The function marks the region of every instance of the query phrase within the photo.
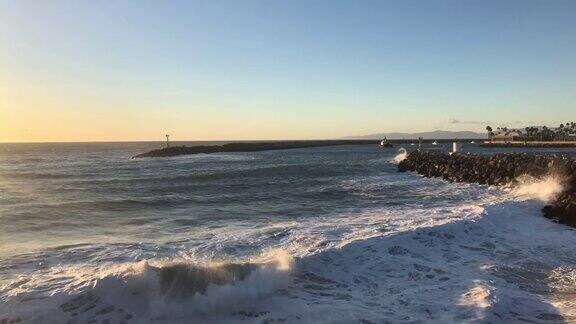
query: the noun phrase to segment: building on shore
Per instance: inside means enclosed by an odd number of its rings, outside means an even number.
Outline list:
[[[504,142],[521,141],[525,140],[525,138],[521,132],[516,130],[506,130],[502,129],[495,132],[491,134],[490,139],[493,142]]]

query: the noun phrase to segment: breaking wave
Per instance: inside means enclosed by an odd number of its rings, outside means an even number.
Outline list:
[[[283,251],[271,250],[248,262],[230,263],[195,263],[178,261],[155,263],[144,261],[104,267],[83,266],[54,269],[50,272],[51,279],[44,278],[35,278],[25,281],[17,280],[1,290],[11,288],[11,299],[6,301],[7,310],[11,310],[10,302],[17,302],[22,295],[29,302],[35,298],[39,302],[37,312],[31,306],[24,313],[16,311],[12,314],[6,314],[7,319],[49,323],[64,322],[71,317],[81,324],[95,318],[108,318],[115,322],[133,319],[139,322],[201,318],[208,315],[213,317],[218,314],[227,315],[236,312],[287,285],[293,268],[293,258]],[[46,304],[46,297],[41,296],[45,288],[42,283],[62,281],[67,279],[69,283],[50,296],[51,306]],[[60,309],[62,317],[58,317],[53,312],[48,319],[43,311],[52,307]]]
[[[516,184],[510,188],[514,196],[520,198],[537,199],[543,202],[550,202],[560,194],[563,190],[564,186],[560,177],[555,175],[550,175],[543,178],[536,178],[528,175],[524,175],[516,178]]]
[[[18,254],[0,265],[0,322],[61,323],[108,322],[112,323],[269,322],[299,323],[416,322],[510,322],[576,319],[576,312],[570,299],[556,297],[576,294],[576,258],[574,233],[541,217],[541,201],[549,200],[562,189],[560,178],[533,179],[521,177],[516,186],[506,189],[420,178],[407,173],[397,173],[391,162],[400,163],[408,154],[402,147],[396,156],[377,153],[367,166],[347,162],[323,168],[313,160],[295,165],[285,154],[272,165],[236,166],[211,174],[211,169],[199,169],[201,174],[188,174],[195,168],[182,167],[180,180],[172,173],[151,172],[159,178],[138,180],[138,173],[122,178],[149,189],[150,201],[157,202],[159,183],[179,184],[167,189],[170,193],[185,193],[200,187],[188,199],[205,196],[207,202],[234,201],[225,209],[214,209],[205,217],[214,222],[199,227],[200,217],[187,219],[181,226],[163,228],[173,215],[146,204],[133,204],[143,211],[159,217],[153,231],[164,230],[164,240],[140,242],[61,245],[57,248]],[[240,220],[216,219],[222,214],[242,209],[243,204],[249,206]],[[125,200],[147,197],[143,193],[118,197]],[[338,151],[320,161],[338,161]],[[297,176],[303,179],[291,188],[283,180],[293,181]],[[216,190],[209,191],[200,185],[211,182]],[[289,208],[274,201],[291,201],[294,205]],[[266,248],[271,248],[259,256],[248,257]],[[84,205],[65,205],[77,211]],[[118,212],[118,219],[129,216]]]
[[[401,162],[402,161],[407,158],[408,153],[407,152],[404,148],[400,148],[398,151],[398,153],[393,159],[393,161],[397,164]]]

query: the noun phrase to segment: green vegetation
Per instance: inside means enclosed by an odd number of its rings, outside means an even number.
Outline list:
[[[576,141],[576,123],[574,122],[561,123],[557,128],[544,126],[538,127],[532,126],[521,129],[510,129],[506,127],[498,127],[495,132],[491,126],[486,126],[486,130],[490,139],[493,140],[504,139],[502,140],[519,141]]]

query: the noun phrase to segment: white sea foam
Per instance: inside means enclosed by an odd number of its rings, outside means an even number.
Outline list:
[[[99,266],[81,265],[74,267],[55,267],[47,273],[35,275],[24,283],[16,281],[0,290],[4,293],[8,291],[6,302],[0,309],[0,319],[21,319],[26,321],[51,323],[64,322],[71,317],[78,322],[85,322],[94,318],[109,318],[116,322],[128,319],[136,319],[138,323],[159,320],[182,321],[186,322],[195,318],[227,316],[231,313],[238,312],[277,290],[287,286],[294,263],[293,258],[282,250],[270,250],[253,259],[251,263],[233,264],[222,263],[202,264],[181,263],[183,261],[159,262],[140,262]],[[46,300],[42,295],[47,288],[45,282],[58,282],[63,280],[67,282],[50,292],[50,299]],[[22,298],[30,299],[24,309],[19,304]],[[62,312],[54,312],[58,308]]]
[[[394,157],[393,161],[397,164],[401,162],[402,161],[407,158],[408,153],[407,152],[404,148],[400,148],[398,151],[398,154]]]
[[[495,303],[490,298],[492,294],[489,286],[484,282],[476,280],[473,286],[460,297],[460,305],[470,306],[483,309],[491,306]]]
[[[532,177],[528,175],[524,175],[516,179],[518,183],[511,188],[512,192],[516,197],[523,198],[534,198],[544,202],[548,202],[554,199],[557,195],[561,193],[563,189],[563,185],[560,177],[555,175],[550,175],[541,179]]]
[[[576,312],[569,299],[557,298],[556,293],[570,293],[575,291],[576,254],[571,247],[576,245],[576,239],[572,232],[541,217],[539,195],[546,188],[556,186],[552,180],[527,182],[508,193],[497,188],[486,190],[482,186],[444,183],[435,179],[420,179],[399,173],[399,180],[416,181],[425,189],[412,188],[415,199],[400,206],[366,210],[352,214],[348,211],[299,221],[278,223],[252,230],[230,227],[211,233],[217,245],[233,240],[243,244],[260,244],[270,238],[283,249],[273,249],[252,258],[234,261],[239,264],[248,263],[227,274],[225,268],[230,262],[209,262],[190,257],[94,266],[84,265],[56,268],[2,288],[2,296],[8,296],[0,307],[0,313],[11,319],[19,317],[32,322],[85,322],[92,319],[118,322],[129,319],[142,323],[270,321],[322,323],[372,321],[449,323],[454,322],[513,322],[523,320],[539,322],[544,318],[560,321],[563,316],[574,316]],[[439,203],[437,197],[446,191],[462,193],[453,203]],[[372,182],[343,183],[358,190],[364,185],[371,191]],[[431,184],[438,184],[436,191],[431,189]],[[213,270],[197,272],[198,268]]]

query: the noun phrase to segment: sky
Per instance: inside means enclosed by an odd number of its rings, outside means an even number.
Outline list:
[[[576,0],[473,1],[362,0],[238,0],[176,1],[128,0],[114,1],[82,0],[0,0],[0,142],[53,141],[115,141],[162,140],[167,132],[173,140],[231,140],[335,138],[383,132],[415,132],[439,129],[484,131],[485,125],[516,127],[545,124],[553,127],[576,118]]]

